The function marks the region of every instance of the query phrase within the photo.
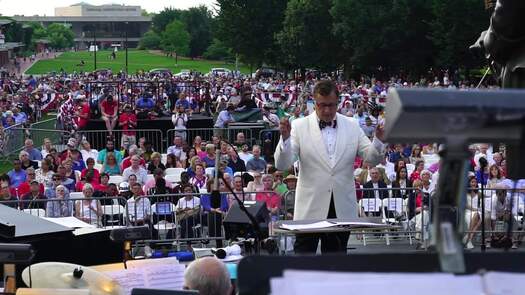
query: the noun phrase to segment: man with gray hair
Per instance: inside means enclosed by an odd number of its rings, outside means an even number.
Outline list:
[[[185,279],[184,286],[185,289],[193,290],[197,290],[200,295],[229,295],[232,291],[230,276],[224,263],[213,257],[205,257],[194,261],[189,265],[185,272],[184,279]]]
[[[42,160],[42,155],[41,151],[35,148],[34,149],[34,145],[33,140],[29,139],[26,139],[24,143],[24,151],[27,152],[31,161],[38,161]]]

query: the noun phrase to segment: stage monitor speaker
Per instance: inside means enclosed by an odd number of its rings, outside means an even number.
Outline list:
[[[227,239],[233,239],[237,237],[246,237],[253,229],[252,223],[246,214],[242,211],[237,202],[230,208],[223,222]],[[265,231],[267,236],[268,225],[269,221],[270,221],[269,212],[266,206],[265,202],[261,202],[245,201],[244,204],[248,211],[253,215],[263,231],[263,237]]]
[[[110,234],[110,238],[112,241],[119,242],[131,241],[142,240],[148,240],[152,238],[152,234],[149,226],[145,225],[144,226],[132,227],[121,228],[117,229],[113,229]]]
[[[515,90],[482,91],[474,90],[467,91],[426,89],[402,89],[390,89],[387,101],[385,127],[386,140],[391,143],[416,142],[435,142],[446,143],[448,139],[457,138],[472,143],[481,142],[504,143],[518,143],[523,135],[523,125],[525,121],[525,91]]]
[[[15,237],[16,228],[15,224],[11,223],[8,221],[0,220],[0,236],[4,238],[11,238]]]

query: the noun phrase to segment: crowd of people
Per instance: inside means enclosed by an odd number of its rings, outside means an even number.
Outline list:
[[[2,200],[12,200],[11,205],[21,208],[44,208],[48,216],[75,216],[86,222],[101,225],[103,196],[124,198],[128,213],[128,221],[135,224],[152,223],[154,218],[151,207],[159,198],[143,198],[152,195],[179,194],[174,198],[166,199],[174,204],[186,227],[194,227],[198,221],[189,218],[204,213],[218,224],[217,237],[222,217],[236,201],[229,189],[248,200],[265,201],[272,219],[293,218],[294,193],[299,167],[280,172],[273,164],[273,151],[256,144],[245,133],[239,132],[231,145],[221,140],[220,133],[208,139],[198,135],[191,139],[185,131],[187,122],[194,112],[215,116],[215,128],[223,128],[235,121],[232,114],[261,108],[263,119],[270,128],[278,129],[283,120],[292,121],[306,116],[314,110],[312,91],[317,78],[303,80],[241,77],[169,78],[141,73],[125,79],[122,74],[102,71],[87,75],[62,75],[24,78],[20,80],[1,79],[2,103],[24,103],[28,106],[22,109],[28,119],[35,112],[30,102],[52,94],[59,109],[58,119],[62,128],[80,133],[97,114],[104,120],[109,135],[105,147],[97,150],[84,138],[74,135],[68,139],[65,150],[58,149],[50,139],[45,139],[41,148],[35,148],[31,139],[27,139],[12,170],[2,176]],[[356,187],[366,189],[358,192],[358,199],[386,199],[391,197],[408,199],[404,217],[418,227],[422,212],[427,211],[435,189],[439,173],[439,144],[426,143],[406,144],[390,144],[382,162],[374,168],[359,158],[354,162]],[[376,126],[384,124],[384,108],[389,87],[422,87],[472,89],[468,82],[451,82],[446,74],[440,79],[411,82],[396,77],[383,81],[372,79],[337,81],[340,97],[338,112],[357,121],[366,136],[373,138]],[[489,189],[513,189],[512,182],[506,179],[506,156],[504,146],[471,145],[472,156],[470,177],[472,190],[467,195],[467,223],[472,232],[478,230],[481,224],[478,187],[481,182]],[[152,119],[160,116],[171,116],[176,134],[165,155],[153,150],[144,138],[136,138],[135,129],[139,119]],[[487,225],[494,229],[498,221],[509,221],[507,201],[498,199],[495,193],[488,190]],[[218,168],[225,176],[218,186],[223,196],[219,208],[212,208],[208,193],[214,185],[213,170]],[[85,199],[79,202],[42,202],[13,202],[19,200],[69,199],[72,192],[81,192]],[[524,183],[520,182],[513,215],[522,214],[525,199]],[[1,105],[5,121],[21,117],[21,111],[12,110],[13,116]],[[114,129],[122,129],[121,146],[115,146]],[[478,160],[485,157],[491,165],[482,172]],[[473,233],[465,236],[466,247],[473,248]],[[361,215],[379,215],[378,211],[361,208]],[[396,187],[392,193],[372,189]],[[216,149],[220,150],[219,167],[216,167]],[[173,170],[181,179],[168,177]],[[119,182],[109,181],[115,176],[122,176]]]

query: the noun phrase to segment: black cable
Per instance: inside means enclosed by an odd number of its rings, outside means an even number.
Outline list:
[[[31,267],[31,263],[28,267],[29,283],[29,288],[32,288],[32,280]]]

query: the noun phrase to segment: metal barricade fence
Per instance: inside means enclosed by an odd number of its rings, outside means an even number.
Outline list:
[[[43,129],[30,127],[27,131],[28,137],[32,139],[35,147],[41,149],[45,138],[50,139],[53,147],[59,152],[66,149],[67,140],[71,137],[71,132],[63,130],[49,129]]]
[[[55,218],[64,217],[75,217],[91,226],[102,228],[107,228],[124,227],[128,226],[125,207],[121,205],[127,201],[123,198],[119,197],[105,197],[103,198],[73,198],[61,199],[57,198],[51,199],[28,199],[0,201],[0,204],[14,208],[37,217]]]
[[[134,144],[138,145],[139,139],[144,137],[146,141],[151,143],[153,150],[161,153],[165,152],[163,140],[162,131],[158,129],[136,129],[132,131],[135,132],[135,140]],[[85,138],[91,145],[92,148],[99,150],[101,150],[105,148],[108,137],[108,132],[105,130],[80,130],[78,134],[81,138]],[[113,130],[113,136],[115,143],[115,149],[119,149],[122,147],[130,148],[128,147],[133,143],[129,136],[122,136],[129,131],[121,130]]]
[[[193,128],[191,129],[180,130],[172,129],[168,130],[167,135],[167,142],[166,151],[168,147],[173,145],[173,140],[176,135],[182,136],[185,141],[191,146],[196,136],[200,136],[203,141],[211,142],[213,136],[219,135],[225,140],[233,144],[235,142],[237,134],[240,132],[244,133],[247,142],[251,142],[253,138],[253,134],[251,128]]]
[[[23,128],[23,124],[17,124],[3,129],[0,133],[0,150],[3,157],[7,157],[11,155],[15,154],[22,150],[24,146],[25,133],[25,129]]]

